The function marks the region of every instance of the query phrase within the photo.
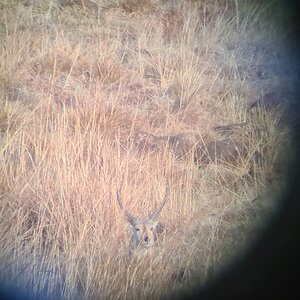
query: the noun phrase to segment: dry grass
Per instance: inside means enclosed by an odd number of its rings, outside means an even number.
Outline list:
[[[0,165],[1,171],[0,200],[0,279],[3,286],[14,285],[44,299],[122,299],[158,298],[196,284],[202,285],[257,236],[263,223],[256,222],[271,214],[277,203],[272,195],[260,196],[271,181],[282,182],[281,166],[277,159],[281,149],[289,146],[287,127],[277,127],[278,114],[261,110],[247,110],[247,104],[267,91],[275,91],[287,82],[287,75],[277,69],[283,54],[280,26],[274,28],[266,6],[236,1],[97,1],[63,1],[61,7],[54,1],[0,1],[0,20],[1,59],[0,72]],[[248,149],[235,164],[212,163],[206,166],[195,166],[192,155],[178,161],[165,139],[156,147],[151,147],[150,138],[181,134],[197,137],[197,142],[206,143],[223,138],[212,127],[235,123],[246,123],[252,126],[250,131],[240,128],[235,131],[235,138]],[[143,218],[158,206],[163,196],[167,179],[170,183],[169,201],[160,215],[165,229],[159,246],[147,251],[144,256],[128,257],[129,235],[126,222],[116,202],[115,191],[120,187],[123,201],[133,215]],[[257,153],[261,154],[263,161],[254,158]]]

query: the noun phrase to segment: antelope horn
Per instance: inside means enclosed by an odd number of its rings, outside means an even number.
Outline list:
[[[154,213],[150,215],[149,220],[153,220],[158,216],[165,205],[167,201],[168,197],[167,196],[169,192],[169,184],[167,180],[166,191],[165,189],[165,194],[164,198],[162,202],[158,208]]]
[[[124,213],[127,219],[131,224],[136,225],[138,223],[139,223],[137,219],[128,212],[124,207],[122,203],[119,195],[119,191],[117,191],[116,194],[118,203],[121,209]]]

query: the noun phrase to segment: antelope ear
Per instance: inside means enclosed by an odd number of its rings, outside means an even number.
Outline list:
[[[151,227],[153,231],[157,231],[157,230],[159,226],[159,222],[157,220],[153,220],[151,223]]]
[[[135,218],[131,216],[130,217],[126,216],[127,221],[134,227],[135,226],[141,223],[140,221]]]

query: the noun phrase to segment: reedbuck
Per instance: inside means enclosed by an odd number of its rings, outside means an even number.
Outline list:
[[[130,214],[124,207],[122,203],[120,198],[119,191],[117,191],[117,200],[120,207],[124,213],[128,222],[129,222],[131,230],[131,239],[129,245],[129,253],[131,254],[138,250],[138,251],[152,247],[157,243],[157,232],[159,225],[158,220],[160,213],[167,201],[167,196],[169,189],[168,183],[167,185],[164,198],[162,202],[155,212],[150,215],[146,220],[142,221],[137,219]]]

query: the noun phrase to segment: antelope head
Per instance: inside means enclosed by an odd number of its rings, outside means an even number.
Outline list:
[[[143,221],[136,218],[129,213],[124,207],[121,200],[120,195],[118,190],[117,193],[117,200],[120,207],[124,213],[126,218],[130,225],[131,231],[131,238],[129,246],[130,251],[136,250],[138,248],[149,248],[154,246],[157,240],[158,218],[159,220],[160,213],[167,201],[168,187],[168,183],[166,189],[164,198],[162,202],[155,212],[150,215],[147,219]]]

